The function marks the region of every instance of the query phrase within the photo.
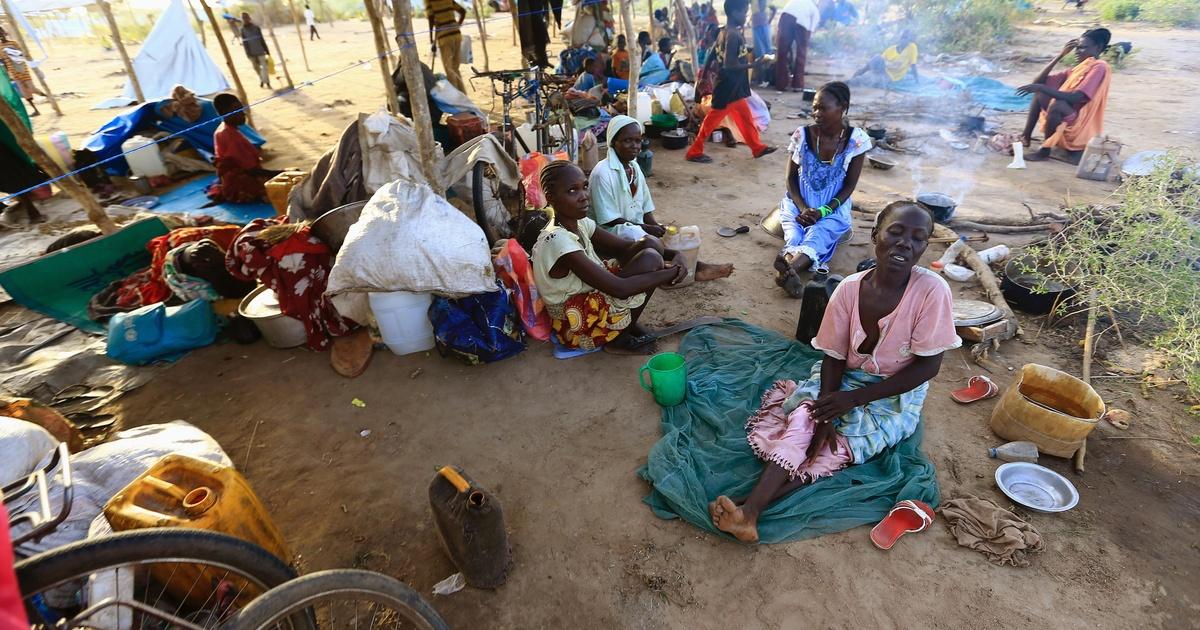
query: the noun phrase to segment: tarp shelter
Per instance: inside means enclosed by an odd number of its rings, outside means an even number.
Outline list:
[[[132,62],[133,69],[139,80],[144,96],[148,102],[169,97],[174,85],[182,85],[199,95],[208,95],[228,89],[230,84],[210,57],[193,30],[188,14],[180,0],[172,0],[161,15]],[[123,92],[124,103],[115,103],[111,106],[121,106],[137,101],[131,82],[127,80]]]

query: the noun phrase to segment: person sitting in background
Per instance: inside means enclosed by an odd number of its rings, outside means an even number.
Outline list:
[[[437,80],[429,66],[420,61],[421,74],[423,79],[426,100],[435,139],[445,146],[449,146],[451,141],[449,130],[443,120],[444,112],[434,98],[432,92]],[[403,70],[403,59],[399,58],[395,69],[392,74],[392,82],[397,94],[400,114],[413,121],[412,99]]]
[[[1111,77],[1111,70],[1106,62],[1098,58],[1108,47],[1111,35],[1107,29],[1098,28],[1085,32],[1079,39],[1069,41],[1058,55],[1042,71],[1032,83],[1017,89],[1018,94],[1034,94],[1033,99],[1022,136],[1022,142],[1027,147],[1031,145],[1033,129],[1040,121],[1045,138],[1040,149],[1036,153],[1026,156],[1025,160],[1040,161],[1049,158],[1052,147],[1074,152],[1083,151],[1091,139],[1103,131],[1103,118]],[[1063,58],[1073,51],[1079,62],[1068,71],[1050,74]]]
[[[616,50],[611,57],[611,76],[618,79],[624,80],[628,80],[630,68],[630,58],[627,49],[627,41],[624,33],[617,36],[616,46]]]
[[[864,155],[872,146],[870,138],[863,129],[851,127],[844,120],[850,104],[850,89],[845,83],[833,82],[819,88],[812,106],[814,124],[800,127],[792,136],[786,179],[787,192],[780,203],[780,217],[785,243],[773,264],[778,273],[776,281],[793,298],[800,298],[804,287],[800,274],[815,266],[822,267],[831,259],[840,237],[851,229],[851,197],[863,168]]]
[[[679,283],[688,275],[678,252],[657,247],[648,240],[630,240],[601,229],[588,217],[589,203],[588,179],[578,167],[564,159],[548,163],[541,171],[540,182],[552,212],[549,224],[539,235],[531,254],[535,283],[552,319],[552,326],[557,341],[566,348],[589,351],[601,348],[618,353],[634,353],[653,349],[653,340],[646,338],[647,331],[637,322],[654,290],[659,287]]]
[[[265,200],[265,181],[277,173],[261,168],[261,152],[237,128],[247,122],[241,101],[233,94],[223,93],[214,97],[214,105],[217,111],[224,119],[214,134],[214,161],[219,181],[209,188],[207,195],[215,203],[249,203]]]
[[[857,79],[865,75],[870,83],[876,85],[884,85],[901,80],[910,75],[915,80],[919,80],[917,65],[919,50],[913,35],[910,31],[906,30],[901,33],[898,44],[889,47],[880,54],[873,57],[855,73],[853,78]]]
[[[637,38],[637,42],[642,61],[644,63],[648,57],[654,54],[653,41],[648,31],[639,31]]]
[[[10,195],[22,192],[46,182],[50,179],[33,161],[23,149],[12,132],[6,125],[0,128],[0,162],[3,166],[0,170],[0,197],[5,193]],[[22,213],[31,224],[46,221],[30,197],[31,192],[15,196],[13,205],[0,204],[0,210],[4,210],[2,218],[6,221],[13,221]],[[4,68],[0,66],[0,97],[11,107],[28,131],[32,132],[32,126],[20,97]]]
[[[662,61],[665,68],[670,68],[673,57],[673,43],[671,37],[664,37],[658,40],[658,56]]]
[[[594,74],[594,70],[596,58],[585,58],[582,63],[581,70],[573,86],[576,90],[587,92],[596,86],[596,78]]]
[[[666,234],[666,228],[658,223],[654,215],[654,206],[646,179],[636,160],[642,144],[642,126],[636,119],[620,114],[611,120],[607,129],[608,156],[593,169],[589,179],[590,201],[589,217],[603,229],[619,237],[633,241],[648,240],[655,249],[661,249],[662,245],[658,240]],[[694,271],[696,281],[707,281],[728,277],[734,269],[732,264],[709,264],[698,260]]]
[[[929,383],[939,372],[944,352],[962,345],[954,329],[952,291],[939,275],[916,265],[926,249],[935,224],[931,213],[915,203],[903,201],[890,204],[878,214],[872,234],[878,267],[851,275],[838,285],[830,299],[818,333],[810,345],[826,355],[806,379],[777,381],[763,396],[760,409],[746,424],[750,446],[765,466],[749,496],[736,499],[721,495],[709,504],[710,517],[716,527],[747,543],[758,542],[757,520],[766,507],[804,485],[853,465],[861,464],[912,435],[919,426]]]

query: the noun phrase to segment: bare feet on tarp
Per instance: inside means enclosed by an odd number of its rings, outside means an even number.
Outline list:
[[[710,281],[723,278],[729,277],[734,270],[734,265],[729,263],[723,264],[711,264],[703,262],[697,262],[696,266],[694,279],[698,282]]]
[[[729,497],[722,495],[714,502],[716,507],[710,506],[710,514],[715,513],[715,524],[717,528],[734,536],[740,541],[748,543],[758,543],[757,520],[757,515],[750,515],[746,509],[735,504]]]

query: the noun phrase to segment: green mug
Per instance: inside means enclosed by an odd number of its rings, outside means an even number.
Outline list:
[[[686,367],[684,357],[678,353],[667,352],[654,355],[639,371],[639,381],[643,389],[652,393],[656,402],[661,406],[668,407],[682,403],[686,394]],[[647,373],[649,373],[649,385],[647,381]]]

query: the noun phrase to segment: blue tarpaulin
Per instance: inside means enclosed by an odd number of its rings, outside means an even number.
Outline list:
[[[944,98],[964,92],[969,92],[973,103],[994,110],[1012,112],[1029,110],[1032,96],[1017,95],[1014,87],[1005,84],[995,79],[979,76],[945,77],[921,77],[918,81],[909,76],[902,80],[888,84],[890,89],[930,98]]]
[[[178,117],[163,117],[158,112],[165,101],[149,102],[123,112],[105,124],[83,143],[82,148],[92,151],[101,160],[120,155],[122,143],[143,129],[151,127],[170,133],[184,132],[177,136],[184,139],[206,159],[211,161],[214,148],[213,135],[222,121],[210,99],[197,98],[202,110],[198,121],[190,122]],[[128,163],[122,157],[104,164],[110,173],[120,175],[128,172]],[[248,125],[243,125],[238,129],[256,146],[262,146],[266,140]]]

